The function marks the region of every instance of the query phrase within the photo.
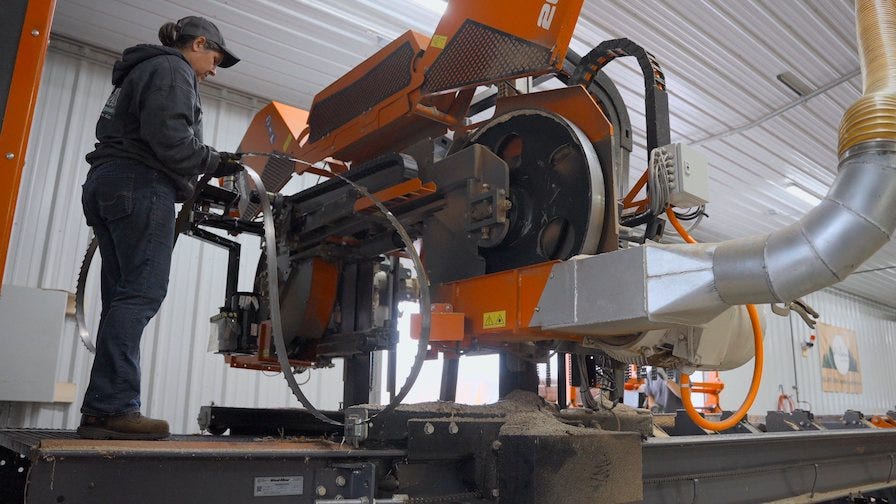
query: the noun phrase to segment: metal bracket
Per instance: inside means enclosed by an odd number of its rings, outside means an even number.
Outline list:
[[[362,408],[350,407],[345,410],[344,433],[345,441],[350,443],[353,447],[358,448],[362,442],[367,439],[369,430],[368,425],[368,412],[366,408]]]
[[[372,504],[382,502],[381,500],[375,499],[376,486],[376,465],[370,461],[360,463],[336,463],[316,471],[314,477],[314,493],[320,497],[327,497],[323,499],[317,499],[315,503],[339,502],[337,503],[355,502]]]
[[[503,188],[490,188],[488,184],[480,184],[478,180],[469,181],[467,210],[465,216],[464,230],[468,232],[479,232],[479,246],[489,247],[498,244],[504,237],[508,231],[507,218],[507,213],[511,205],[507,197],[507,191]],[[480,186],[484,188],[482,192],[478,193],[471,187]]]
[[[773,303],[770,305],[773,312],[774,313],[780,316],[789,316],[790,312],[794,312],[799,315],[810,329],[815,329],[819,315],[814,309],[801,299],[797,299],[789,303],[783,304],[779,306]]]

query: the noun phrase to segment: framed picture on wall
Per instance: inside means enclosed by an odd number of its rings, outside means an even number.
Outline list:
[[[855,333],[851,330],[826,324],[819,323],[817,328],[820,347],[822,386],[823,392],[862,394],[862,388],[861,371]]]

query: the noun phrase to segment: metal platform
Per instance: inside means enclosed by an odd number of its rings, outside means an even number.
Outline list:
[[[358,492],[357,487],[372,487],[377,464],[381,461],[404,458],[403,450],[353,450],[347,446],[320,440],[199,436],[174,436],[164,441],[102,441],[78,439],[73,431],[46,430],[2,430],[0,436],[4,463],[0,469],[5,469],[22,455],[29,461],[24,471],[1,472],[3,479],[10,477],[17,483],[0,485],[6,489],[23,489],[27,477],[27,503],[89,502],[170,503],[225,502],[255,502],[263,496],[265,504],[317,502],[323,498],[335,499],[341,492]],[[23,493],[8,495],[0,492],[0,502],[21,502]]]
[[[225,436],[175,436],[165,441],[148,442],[80,440],[70,431],[46,430],[1,430],[0,502],[21,502],[27,480],[27,503],[62,502],[199,502],[330,503],[343,494],[358,495],[359,489],[372,496],[375,473],[407,460],[406,449],[353,449],[338,443],[300,438],[279,439]],[[644,503],[675,503],[823,502],[840,497],[878,491],[896,485],[896,429],[862,429],[851,430],[650,438],[642,443]],[[407,502],[479,503],[488,501],[473,493],[451,495],[446,492],[436,499],[441,477],[450,478],[451,461],[432,460],[418,468],[417,484],[427,487],[427,497],[415,497],[411,491]],[[401,500],[352,498],[341,503],[387,503]]]

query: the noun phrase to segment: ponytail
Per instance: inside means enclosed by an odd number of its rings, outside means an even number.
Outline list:
[[[158,37],[163,46],[170,47],[174,47],[179,33],[176,23],[168,22],[161,26],[158,32]]]
[[[189,46],[193,41],[197,37],[189,35],[184,35],[180,33],[181,30],[179,24],[172,22],[167,22],[161,26],[158,32],[158,37],[163,46],[181,49]]]

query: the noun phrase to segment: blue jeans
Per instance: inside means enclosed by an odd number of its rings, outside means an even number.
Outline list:
[[[113,161],[91,168],[83,187],[82,204],[88,225],[92,226],[97,239],[102,260],[101,279],[102,310],[96,338],[96,354],[81,412],[93,416],[117,415],[140,410],[140,341],[145,327],[158,310],[166,294],[174,240],[175,187],[169,177],[161,172],[132,161]]]

